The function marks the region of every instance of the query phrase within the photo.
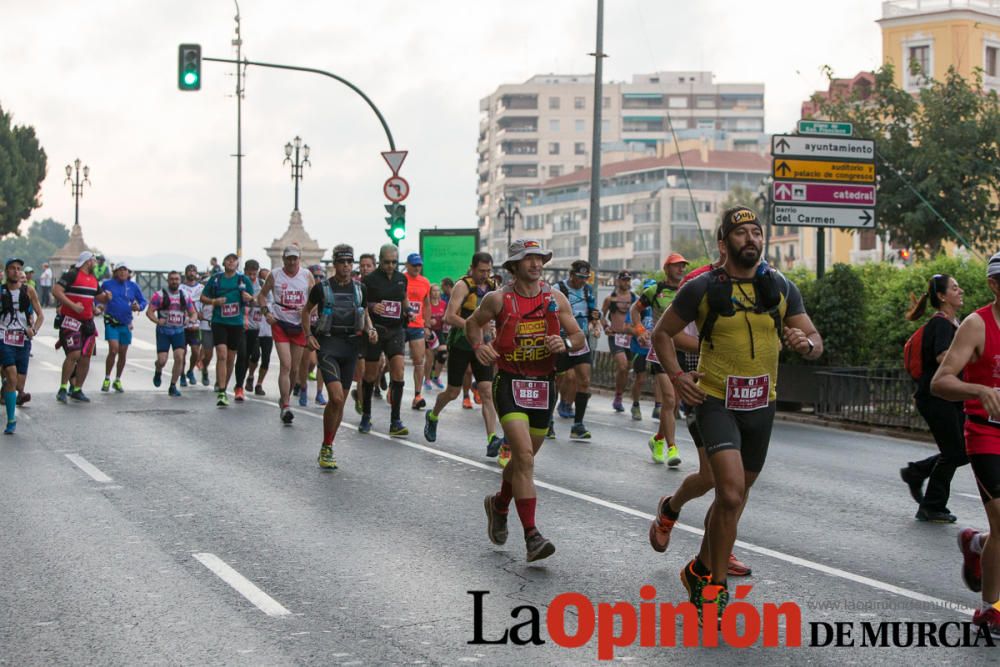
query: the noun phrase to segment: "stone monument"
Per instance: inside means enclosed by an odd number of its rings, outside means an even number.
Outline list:
[[[82,230],[79,224],[74,224],[71,230],[70,236],[66,244],[55,253],[49,260],[53,275],[56,280],[67,270],[75,264],[81,252],[91,249],[84,242],[82,234]]]
[[[288,227],[284,234],[279,238],[274,239],[270,247],[264,249],[270,260],[272,269],[282,266],[282,251],[286,246],[295,245],[301,249],[301,266],[306,267],[313,264],[320,264],[325,251],[319,246],[318,242],[308,235],[303,226],[301,213],[295,209],[291,215]]]

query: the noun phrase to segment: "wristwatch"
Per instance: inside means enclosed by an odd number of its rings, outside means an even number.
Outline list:
[[[806,340],[809,346],[809,351],[805,354],[812,354],[815,348],[815,345],[811,339],[806,338]]]

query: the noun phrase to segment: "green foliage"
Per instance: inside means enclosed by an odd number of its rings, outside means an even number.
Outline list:
[[[47,157],[36,138],[34,128],[30,127],[12,125],[12,117],[0,108],[0,236],[17,232],[20,223],[30,215],[32,210],[40,206],[38,194],[46,172]]]
[[[900,367],[902,362],[902,349],[907,338],[933,313],[930,307],[923,318],[913,323],[904,318],[913,300],[926,291],[931,276],[938,273],[952,275],[964,291],[964,306],[959,315],[963,317],[994,299],[985,282],[985,264],[979,261],[952,257],[941,256],[901,268],[888,263],[869,263],[858,266],[836,265],[819,281],[804,269],[794,269],[785,273],[800,289],[806,309],[824,340],[824,355],[817,363],[828,366]],[[798,363],[798,356],[785,352],[783,362]]]
[[[47,262],[56,251],[65,244],[69,237],[69,230],[63,225],[51,219],[33,222],[24,236],[12,236],[0,241],[0,259],[18,257],[24,260],[27,266],[32,266],[36,271],[36,278],[41,272],[42,263]]]
[[[875,86],[867,100],[834,96],[820,102],[821,115],[832,120],[854,122],[855,136],[876,140],[877,153],[876,167],[879,180],[876,214],[879,233],[887,231],[891,240],[912,248],[917,255],[937,256],[945,239],[961,243],[955,232],[966,239],[976,250],[988,255],[1000,240],[1000,227],[996,223],[1000,193],[1000,97],[983,87],[981,70],[968,82],[952,66],[943,81],[931,80],[915,97],[893,83],[893,67],[888,64],[874,72]],[[947,226],[921,200],[921,196],[947,221]]]

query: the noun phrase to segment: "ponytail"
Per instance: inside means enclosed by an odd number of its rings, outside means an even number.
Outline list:
[[[939,295],[947,291],[949,282],[952,277],[948,274],[935,274],[929,279],[927,289],[918,300],[912,292],[910,294],[910,309],[905,316],[908,321],[915,321],[923,316],[926,311],[928,300],[933,308],[937,310],[941,308],[941,300]]]

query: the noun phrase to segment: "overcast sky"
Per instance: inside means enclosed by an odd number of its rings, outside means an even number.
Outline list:
[[[34,125],[50,162],[34,219],[51,217],[71,225],[74,206],[63,168],[77,156],[90,166],[93,185],[85,190],[80,213],[85,239],[113,258],[165,254],[189,256],[201,265],[235,247],[235,108],[233,66],[205,62],[202,91],[181,93],[176,85],[178,43],[201,43],[204,56],[233,57],[233,0],[0,0],[0,104],[19,124]],[[400,173],[410,182],[404,252],[415,251],[420,227],[475,227],[478,101],[502,83],[519,83],[538,73],[592,73],[597,0],[421,0],[243,0],[240,5],[245,58],[330,70],[363,88],[385,114],[398,148],[411,151]],[[629,80],[632,74],[664,70],[711,70],[719,82],[764,82],[767,132],[786,131],[797,120],[801,102],[826,83],[819,68],[827,63],[842,77],[881,64],[880,0],[698,0],[607,0],[605,10],[605,80]],[[332,80],[314,75],[250,67],[244,107],[243,229],[245,257],[258,256],[286,227],[294,198],[289,168],[282,165],[284,144],[298,134],[312,147],[312,163],[301,186],[300,205],[307,231],[326,249],[339,242],[352,242],[360,252],[385,242],[382,185],[390,173],[379,153],[389,147],[378,121],[358,95]]]

